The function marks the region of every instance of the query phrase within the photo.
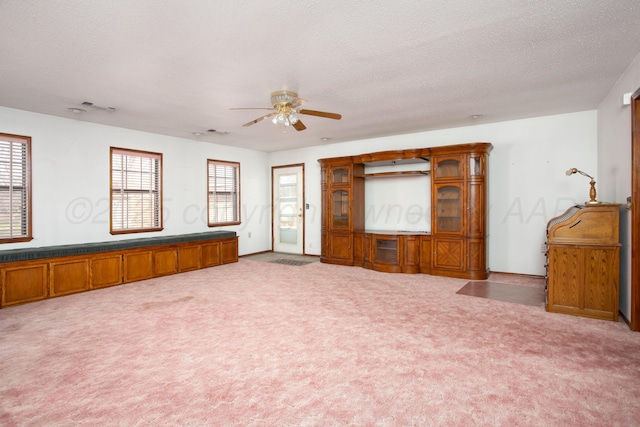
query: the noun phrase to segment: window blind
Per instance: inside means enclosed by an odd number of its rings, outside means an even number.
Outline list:
[[[30,137],[24,137],[0,134],[0,242],[5,241],[25,240],[31,238],[31,221],[30,214],[31,210],[30,155]]]
[[[208,160],[208,221],[210,226],[223,224],[240,223],[239,192],[239,163],[212,160]]]
[[[161,227],[161,154],[112,148],[111,161],[111,225],[112,231],[131,231],[149,229],[157,229]]]

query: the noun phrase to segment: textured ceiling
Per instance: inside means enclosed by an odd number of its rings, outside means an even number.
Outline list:
[[[568,0],[564,1],[484,0],[437,1],[374,0],[362,3],[337,0],[275,2],[258,0],[162,0],[60,1],[0,0],[0,105],[35,112],[197,140],[268,151],[324,144],[322,137],[337,142],[560,113],[594,109],[640,51],[640,0]],[[304,108],[341,113],[342,121],[303,116],[307,131],[282,130],[267,120],[245,128],[241,125],[268,112],[263,110],[229,110],[233,107],[269,107],[271,91],[293,90],[308,101]],[[85,100],[103,107],[115,107],[115,111],[79,105]],[[87,111],[79,116],[68,111],[69,107],[82,107]],[[478,120],[468,118],[474,114],[484,115]]]

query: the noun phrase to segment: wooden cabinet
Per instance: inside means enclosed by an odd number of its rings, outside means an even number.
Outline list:
[[[214,266],[238,261],[238,237],[234,236],[221,238],[158,245],[100,252],[77,255],[61,256],[13,261],[0,263],[0,307],[4,307],[95,289],[201,268]]]
[[[421,272],[421,260],[420,256],[422,237],[429,237],[427,236],[408,232],[402,233],[398,232],[370,231],[364,233],[364,242],[365,262],[363,267],[379,271],[393,273],[417,273]]]
[[[618,321],[619,287],[619,209],[620,205],[608,204],[574,206],[561,215],[550,220],[547,225],[547,267],[546,306],[547,311],[614,321]]]
[[[321,261],[336,264],[361,266],[389,272],[427,273],[472,279],[486,279],[489,273],[487,265],[487,175],[488,156],[493,146],[489,143],[472,143],[450,146],[382,152],[319,160],[321,167],[322,205],[322,244]],[[400,176],[424,176],[430,173],[431,177],[424,189],[426,200],[431,193],[430,206],[424,206],[431,211],[431,235],[424,233],[406,233],[395,230],[383,231],[386,235],[364,229],[364,178],[389,179]],[[423,163],[431,162],[431,170],[407,170],[364,174],[365,166],[388,164],[404,164]]]
[[[433,223],[432,234],[433,244],[432,273],[477,280],[486,279],[489,274],[486,259],[487,228],[486,224],[487,214],[487,187],[486,183],[487,171],[487,159],[492,146],[487,143],[432,148],[432,164],[433,190],[432,195]]]
[[[362,232],[364,228],[364,181],[363,174],[364,168],[362,164],[352,162],[350,158],[341,158],[336,161],[320,161],[322,168],[322,202],[323,206],[322,215],[321,233],[323,239],[321,261],[344,265],[354,265],[355,255],[354,233]],[[363,255],[360,245],[358,252],[357,264],[362,265]]]

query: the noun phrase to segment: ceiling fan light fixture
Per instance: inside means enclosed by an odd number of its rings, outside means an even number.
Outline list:
[[[288,91],[278,91],[271,94],[271,101],[272,105],[280,104],[284,105],[288,103],[292,100],[298,97],[298,95],[296,92]]]
[[[299,108],[308,101],[298,97],[297,93],[288,91],[280,91],[271,93],[272,108],[231,108],[232,110],[247,109],[265,109],[273,111],[242,125],[245,127],[255,124],[267,119],[270,119],[273,124],[280,127],[284,130],[285,128],[290,126],[294,127],[296,131],[302,131],[307,128],[302,122],[299,115],[305,115],[328,118],[336,120],[340,120],[342,116],[339,114],[313,110],[303,109]]]

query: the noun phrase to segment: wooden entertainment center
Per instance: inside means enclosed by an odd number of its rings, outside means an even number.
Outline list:
[[[487,178],[488,156],[493,146],[485,141],[458,145],[379,152],[350,156],[320,159],[322,195],[322,214],[321,233],[322,239],[321,262],[361,267],[387,272],[432,274],[478,280],[486,279],[489,274],[487,266]],[[367,180],[430,175],[431,232],[420,232],[389,230],[365,230],[365,186]],[[366,174],[366,168],[371,167],[403,165],[417,165],[416,170],[388,171]],[[429,169],[417,166],[431,165]]]

